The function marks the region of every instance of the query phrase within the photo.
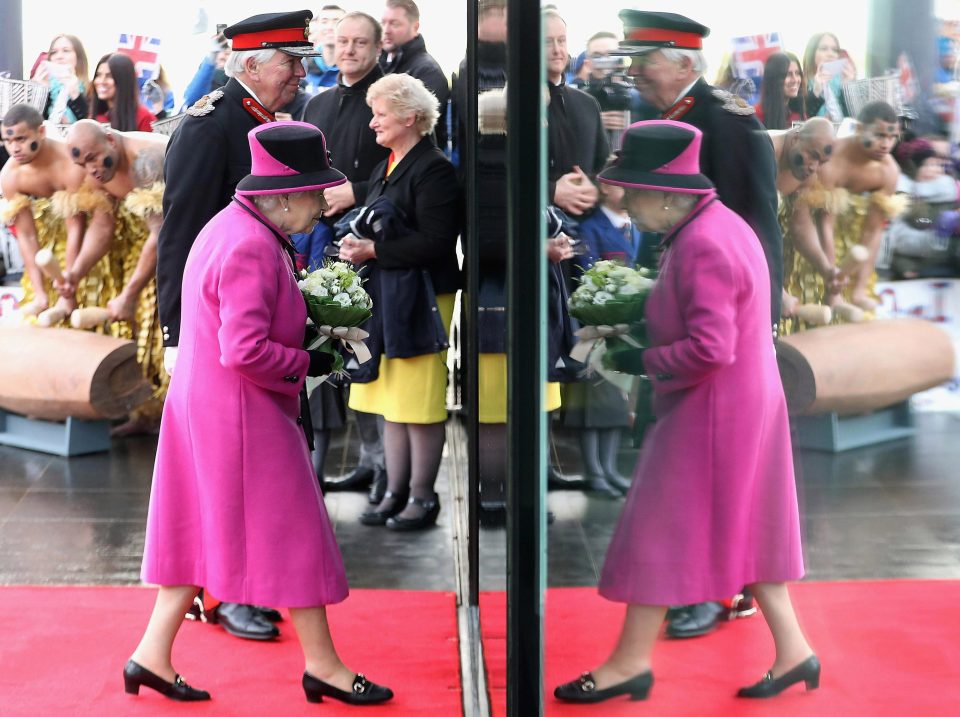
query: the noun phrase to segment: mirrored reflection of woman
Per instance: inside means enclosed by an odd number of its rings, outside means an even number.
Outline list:
[[[805,103],[807,90],[799,59],[791,53],[778,53],[771,54],[765,63],[763,79],[761,86],[761,101],[755,108],[758,119],[769,129],[790,129],[794,122],[801,122],[807,118]]]
[[[141,102],[134,63],[129,57],[121,53],[112,53],[103,56],[97,63],[94,73],[91,96],[91,113],[98,122],[109,123],[112,128],[119,131],[152,131],[152,124],[157,118]]]
[[[652,655],[668,606],[720,600],[748,585],[759,603],[776,644],[775,662],[760,682],[739,690],[739,697],[771,697],[799,681],[811,688],[819,685],[820,665],[800,629],[785,583],[803,577],[799,521],[787,410],[769,330],[770,303],[769,276],[760,242],[746,223],[718,200],[713,185],[699,170],[701,131],[682,123],[664,120],[636,123],[626,133],[619,163],[599,175],[600,181],[626,187],[624,204],[639,229],[663,234],[659,277],[645,305],[648,348],[608,353],[603,360],[614,370],[647,375],[653,385],[656,421],[646,434],[630,490],[609,547],[599,583],[599,593],[611,601],[627,603],[625,619],[617,644],[604,663],[554,691],[560,701],[599,702],[622,694],[644,700],[653,686]]]
[[[461,277],[456,256],[456,242],[461,223],[460,201],[455,169],[430,138],[439,115],[437,100],[421,81],[404,73],[389,74],[371,85],[367,92],[377,144],[390,149],[390,155],[373,169],[365,209],[341,244],[340,257],[364,268],[369,293],[374,301],[374,317],[364,325],[371,333],[369,344],[375,358],[351,373],[350,408],[383,416],[387,490],[380,503],[359,517],[363,524],[411,532],[435,525],[441,506],[434,488],[445,442],[447,363],[446,359],[447,334]]]
[[[89,104],[87,95],[89,70],[87,57],[81,41],[74,35],[62,34],[54,37],[48,50],[46,62],[39,65],[35,74],[31,79],[46,84],[50,88],[43,116],[56,124],[71,124],[88,116]]]
[[[324,189],[345,182],[344,176],[329,165],[323,134],[313,126],[297,122],[263,124],[250,132],[252,172],[238,183],[235,199],[203,228],[189,252],[183,279],[183,308],[178,359],[164,407],[148,516],[142,575],[144,582],[160,585],[156,603],[144,634],[123,671],[126,692],[136,694],[145,686],[177,701],[209,701],[210,693],[190,687],[174,672],[171,655],[174,638],[201,585],[228,602],[288,607],[304,654],[303,690],[310,703],[329,697],[352,704],[373,704],[391,699],[392,692],[349,670],[339,658],[329,630],[325,606],[343,601],[348,592],[342,560],[312,465],[300,417],[300,394],[306,377],[330,373],[330,355],[303,349],[307,311],[298,285],[290,233],[310,231],[325,210]]]

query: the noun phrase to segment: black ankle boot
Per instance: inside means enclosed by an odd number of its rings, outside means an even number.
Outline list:
[[[379,510],[375,508],[362,513],[359,520],[362,524],[372,526],[382,526],[386,524],[387,520],[403,510],[407,502],[407,493],[397,493],[387,490],[384,495],[384,500],[389,498],[391,501],[388,508],[384,510]]]
[[[554,696],[561,701],[579,703],[596,703],[622,695],[629,694],[631,700],[645,700],[653,684],[653,673],[649,670],[630,679],[602,690],[597,690],[593,676],[590,672],[585,672],[576,680],[560,685],[555,689]]]
[[[341,690],[304,672],[302,680],[302,684],[307,701],[313,703],[319,703],[323,701],[323,697],[330,697],[350,705],[368,705],[381,703],[392,699],[394,693],[389,688],[370,682],[361,673],[356,675],[350,692]]]
[[[168,682],[152,672],[144,668],[131,659],[127,663],[123,671],[125,693],[137,695],[141,686],[148,687],[173,700],[180,701],[203,701],[210,700],[210,694],[205,691],[192,688],[181,679],[180,675],[176,675],[173,682]]]
[[[766,698],[776,696],[790,686],[801,681],[806,683],[806,690],[818,689],[819,685],[821,666],[816,655],[812,655],[792,669],[776,678],[768,671],[760,681],[751,686],[742,688],[737,693],[737,697],[756,698]]]
[[[386,520],[386,528],[397,531],[411,531],[420,530],[435,524],[440,511],[440,504],[438,496],[435,492],[432,498],[424,499],[410,497],[407,503],[418,506],[423,512],[416,518],[405,518],[398,514]]]

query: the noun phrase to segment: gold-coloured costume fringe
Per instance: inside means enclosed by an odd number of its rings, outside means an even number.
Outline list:
[[[81,213],[90,214],[99,211],[110,213],[114,212],[115,200],[104,191],[93,189],[85,185],[73,192],[63,190],[55,192],[51,198],[53,209],[57,215],[63,218],[71,217]]]
[[[153,396],[133,412],[135,417],[159,421],[169,381],[169,377],[163,367],[163,341],[158,312],[155,279],[151,279],[141,292],[138,300],[135,319],[132,325],[127,322],[112,323],[112,333],[119,338],[135,339],[137,346],[137,361],[145,378],[152,384]],[[135,270],[149,232],[145,220],[133,213],[124,201],[119,208],[117,213],[113,245],[110,252],[113,264],[121,267],[121,288],[127,284]]]
[[[126,208],[135,216],[145,219],[149,215],[162,215],[162,203],[165,184],[161,181],[156,181],[149,187],[135,189],[128,194],[123,203]]]
[[[27,206],[32,206],[32,212],[37,234],[38,247],[49,248],[62,266],[64,261],[66,249],[66,234],[64,222],[52,209],[51,200],[47,198],[28,199],[25,205],[20,199],[24,195],[17,195],[18,212]],[[21,283],[24,292],[21,305],[29,304],[35,299],[38,291],[45,292],[48,298],[49,306],[53,306],[59,297],[59,293],[53,288],[52,283],[45,282],[45,287],[34,287],[26,271],[22,274]],[[24,316],[23,320],[28,323],[36,323],[36,316]]]
[[[781,197],[778,212],[778,217],[783,237],[783,257],[784,275],[783,284],[787,293],[799,299],[801,304],[823,304],[825,300],[825,284],[822,277],[796,249],[791,230],[791,219],[796,206],[802,201],[813,209],[814,205],[804,192]],[[796,318],[781,318],[779,335],[787,335],[808,328],[805,323]],[[822,193],[814,196],[819,206],[828,203],[828,193],[818,185]]]
[[[835,215],[839,215],[846,211],[850,203],[850,194],[846,189],[838,188],[827,190],[819,181],[815,181],[810,187],[798,191],[796,197],[797,203],[802,203],[813,210],[823,210]]]
[[[876,206],[884,215],[888,220],[897,217],[908,209],[910,204],[910,199],[908,195],[904,194],[895,194],[891,195],[880,192],[873,192],[870,196],[872,205]]]
[[[32,202],[29,196],[18,193],[7,198],[2,202],[0,202],[0,220],[5,225],[13,225],[18,214]]]

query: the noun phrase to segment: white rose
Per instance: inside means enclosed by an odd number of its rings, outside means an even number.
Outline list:
[[[332,297],[334,302],[344,307],[347,307],[351,305],[351,300],[349,295],[345,293],[339,293]]]
[[[351,282],[345,289],[346,293],[353,294],[361,290],[361,284],[358,277],[354,276]]]
[[[602,305],[611,300],[615,298],[613,295],[607,292],[603,291],[598,291],[593,298],[593,303],[598,305]]]
[[[633,285],[627,284],[622,287],[618,293],[619,295],[624,296],[635,295],[640,293],[640,289]]]

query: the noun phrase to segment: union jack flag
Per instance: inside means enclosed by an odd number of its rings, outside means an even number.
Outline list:
[[[127,55],[133,60],[138,78],[142,82],[154,78],[159,72],[159,54],[161,39],[140,35],[121,33],[119,37],[117,51]]]
[[[765,62],[770,55],[783,49],[779,32],[739,37],[732,39],[733,49],[733,69],[735,77],[743,79],[750,78],[759,86],[759,79],[762,78]]]

